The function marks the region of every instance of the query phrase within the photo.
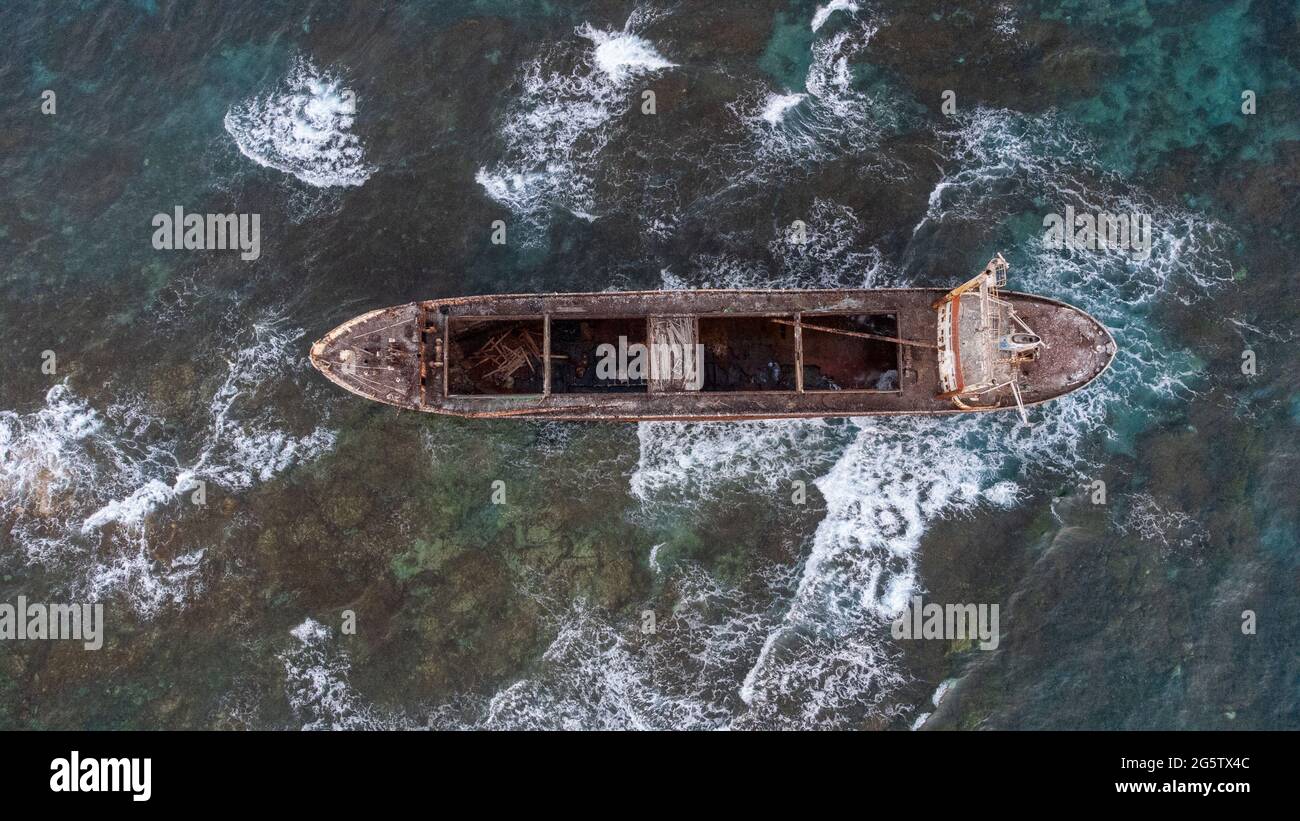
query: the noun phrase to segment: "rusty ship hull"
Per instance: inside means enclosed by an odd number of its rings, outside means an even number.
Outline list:
[[[957,311],[945,315],[943,305],[956,292],[939,289],[904,288],[860,290],[701,290],[477,296],[415,302],[373,311],[340,325],[312,346],[310,360],[326,377],[352,393],[399,408],[461,417],[601,421],[698,421],[974,412],[1033,406],[1082,388],[1106,370],[1116,350],[1111,334],[1086,312],[1052,299],[1012,291],[997,295],[1022,325],[1034,328],[1044,345],[1017,365],[1014,383],[976,395],[962,387]],[[673,332],[682,352],[699,354],[681,370],[671,370],[668,357],[637,369],[637,355],[658,349]]]

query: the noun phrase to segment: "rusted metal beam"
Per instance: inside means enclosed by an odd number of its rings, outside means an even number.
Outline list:
[[[418,368],[418,403],[422,409],[426,404],[426,384],[428,368],[427,364],[428,360],[425,347],[426,311],[422,305],[416,307],[416,314],[417,320],[416,324],[418,359],[419,363]]]
[[[550,396],[552,384],[551,325],[551,314],[547,313],[543,318],[543,365],[544,369],[543,386],[543,396]]]
[[[439,315],[443,324],[443,365],[442,370],[443,384],[442,397],[444,401],[450,395],[450,361],[451,357],[450,336],[450,314],[440,310]]]
[[[801,337],[800,330],[803,328],[835,334],[890,342],[917,347],[938,348],[935,344],[889,336],[850,331],[773,318],[768,321],[780,324],[796,326],[797,330],[796,344],[801,347]]]
[[[802,331],[802,312],[795,314],[794,326],[796,357],[795,365],[796,371],[796,391],[799,393],[804,393],[804,361]]]

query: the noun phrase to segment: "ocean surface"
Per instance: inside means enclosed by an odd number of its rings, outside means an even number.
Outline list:
[[[0,13],[0,601],[105,602],[105,647],[88,652],[77,642],[0,640],[0,728],[843,728],[1300,728],[1299,479],[1300,3],[1279,0],[1070,2],[869,0],[638,3],[478,0],[348,4],[267,0],[10,3]],[[1070,301],[1105,322],[1120,344],[1115,365],[1096,384],[1028,414],[717,424],[602,425],[460,421],[403,413],[347,395],[313,372],[305,355],[312,340],[357,313],[410,300],[478,293],[659,288],[956,286],[1000,250],[1011,264],[1010,287]],[[1042,217],[1066,209],[1149,214],[1154,228],[1150,254],[1045,248]],[[997,649],[966,640],[895,640],[890,621],[914,598],[1000,607]],[[153,219],[175,210],[260,215],[260,252],[155,249]],[[808,227],[805,245],[790,241],[795,219]]]

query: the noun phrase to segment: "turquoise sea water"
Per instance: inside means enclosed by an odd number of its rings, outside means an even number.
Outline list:
[[[108,611],[105,647],[0,640],[0,728],[626,727],[631,728],[1297,728],[1298,706],[1296,297],[1297,3],[1075,2],[415,3],[382,9],[290,2],[158,3],[6,4],[0,11],[0,179],[0,600],[103,601]],[[1029,426],[1009,417],[618,426],[464,422],[405,414],[345,396],[310,370],[305,350],[323,332],[361,311],[415,299],[477,293],[677,287],[947,286],[973,274],[997,250],[1011,262],[1011,287],[1064,299],[1103,320],[1121,345],[1115,365],[1098,385],[1032,412]],[[1000,645],[892,639],[890,617],[911,597],[999,605]],[[1151,255],[1043,248],[1042,217],[1066,208],[1150,215]],[[186,212],[259,214],[261,252],[155,250],[151,219],[180,205]],[[808,224],[807,246],[786,241],[793,220]],[[493,221],[507,224],[506,245],[490,243]]]

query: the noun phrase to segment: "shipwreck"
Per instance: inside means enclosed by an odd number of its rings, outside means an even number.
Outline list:
[[[974,412],[1026,408],[1080,389],[1106,371],[1116,352],[1115,341],[1103,325],[1083,311],[1054,299],[1004,290],[1008,265],[999,253],[980,274],[954,289],[904,288],[821,290],[691,290],[476,296],[421,301],[372,311],[343,323],[311,346],[310,362],[330,380],[357,395],[400,408],[462,417],[608,421],[676,420],[695,421]]]

